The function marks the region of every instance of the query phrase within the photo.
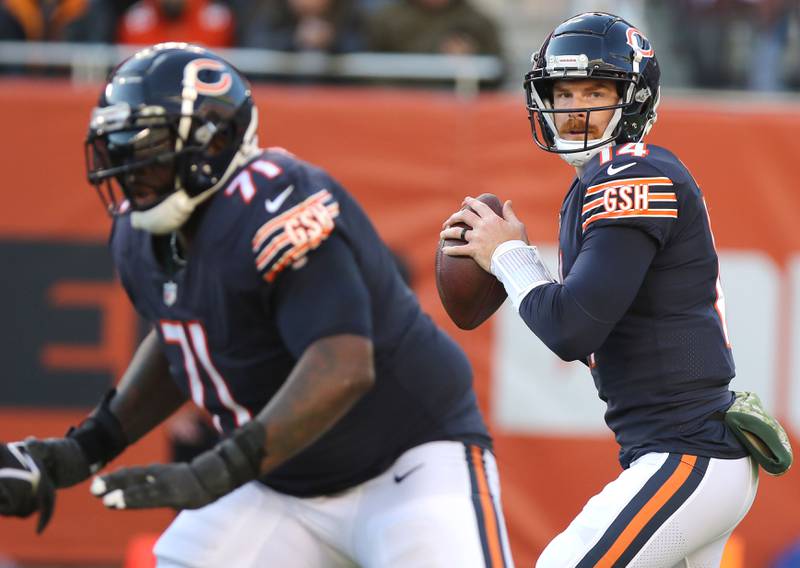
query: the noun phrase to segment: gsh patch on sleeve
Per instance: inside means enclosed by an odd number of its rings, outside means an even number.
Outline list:
[[[297,205],[264,223],[256,232],[252,241],[252,246],[257,269],[266,282],[273,282],[280,272],[289,266],[301,267],[307,260],[306,255],[311,250],[318,248],[330,235],[335,227],[335,220],[339,214],[339,204],[326,188],[312,195]]]

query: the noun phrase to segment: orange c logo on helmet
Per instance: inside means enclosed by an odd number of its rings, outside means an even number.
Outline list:
[[[648,39],[637,29],[633,27],[628,27],[626,34],[627,44],[631,46],[636,52],[640,53],[642,57],[653,57],[654,51]],[[645,45],[649,46],[647,50],[643,49]]]
[[[221,95],[229,91],[232,85],[233,81],[230,73],[225,72],[221,73],[219,78],[216,82],[208,83],[200,80],[199,75],[201,70],[222,71],[227,67],[222,63],[213,59],[205,58],[191,61],[187,65],[190,76],[194,77],[194,86],[198,94],[217,96]]]

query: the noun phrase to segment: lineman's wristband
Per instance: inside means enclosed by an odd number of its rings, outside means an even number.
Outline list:
[[[518,312],[522,301],[529,292],[539,286],[556,282],[552,276],[540,256],[536,247],[527,245],[523,240],[512,240],[500,244],[495,250],[492,255],[490,268],[492,272],[504,286],[509,297]]]
[[[265,447],[266,433],[264,426],[258,420],[251,420],[233,432],[230,437],[219,443],[216,448],[217,453],[225,460],[237,486],[241,485],[256,478],[259,474],[261,469],[261,463],[267,452]]]
[[[96,410],[78,426],[70,429],[65,437],[74,439],[80,446],[85,455],[93,473],[100,469],[124,451],[128,444],[127,438],[118,419],[111,411],[109,406],[111,399],[116,395],[116,390],[112,389],[105,396]]]
[[[223,440],[212,450],[204,453],[195,458],[191,463],[191,467],[202,485],[215,498],[221,497],[238,487],[257,478],[260,472],[261,462],[266,453],[264,443],[266,434],[263,425],[256,420],[252,420],[232,433],[230,437]]]

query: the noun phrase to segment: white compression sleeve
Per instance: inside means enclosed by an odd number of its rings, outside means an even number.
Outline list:
[[[556,282],[541,258],[536,247],[528,245],[520,240],[512,240],[503,243],[496,248],[491,259],[491,271],[504,286],[509,297],[518,312],[522,301],[527,294],[536,287],[546,284]]]

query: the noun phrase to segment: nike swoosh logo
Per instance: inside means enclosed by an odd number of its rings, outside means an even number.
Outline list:
[[[608,166],[607,172],[609,176],[613,176],[622,171],[635,165],[636,165],[636,162],[633,162],[617,168],[616,169],[613,165],[613,164]]]
[[[292,192],[294,188],[293,185],[288,185],[274,200],[266,199],[265,204],[266,211],[270,213],[274,213],[279,210],[279,209]]]
[[[422,467],[425,464],[418,464],[418,465],[409,470],[403,474],[399,475],[395,474],[394,479],[395,483],[400,483],[406,478],[413,473]]]

